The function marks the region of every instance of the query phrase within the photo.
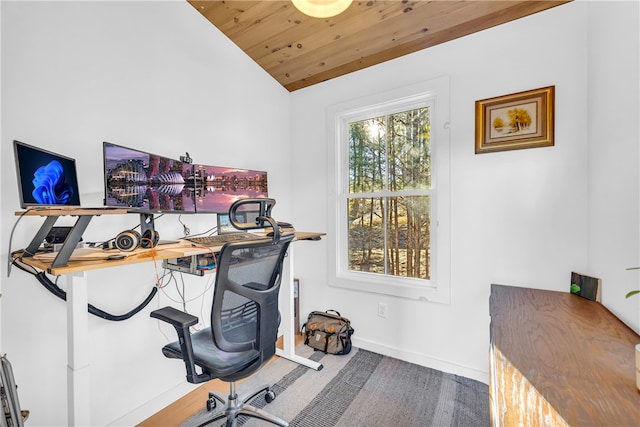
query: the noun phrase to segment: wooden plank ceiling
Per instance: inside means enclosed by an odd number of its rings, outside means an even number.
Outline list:
[[[347,10],[338,16],[320,19],[307,16],[297,10],[290,1],[253,1],[187,0],[192,6],[289,91],[293,91],[448,41],[566,3],[572,0],[527,0],[463,1],[445,0],[425,1],[397,0],[393,1],[355,0]]]

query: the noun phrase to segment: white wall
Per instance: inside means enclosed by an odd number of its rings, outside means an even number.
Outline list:
[[[603,278],[602,302],[620,318],[635,329],[640,331],[640,298],[624,299],[625,294],[632,289],[640,289],[640,270],[627,271],[626,267],[640,267],[640,96],[640,59],[639,34],[640,7],[638,1],[619,3],[612,9],[611,3],[589,2],[589,58],[588,63],[589,85],[588,119],[589,151],[588,172],[589,194],[588,215],[589,225],[588,266],[590,273]]]
[[[488,373],[489,317],[488,303],[491,283],[568,291],[571,271],[591,273],[604,278],[605,294],[616,312],[625,311],[630,322],[639,330],[637,305],[623,309],[621,300],[610,295],[622,294],[624,287],[608,278],[606,269],[588,261],[589,191],[588,143],[590,87],[605,88],[615,79],[614,87],[630,86],[629,99],[621,104],[628,109],[630,126],[613,126],[625,142],[616,153],[606,153],[612,157],[606,169],[596,179],[605,182],[621,157],[631,155],[624,165],[631,178],[616,180],[616,196],[610,190],[605,196],[633,208],[622,215],[602,207],[603,227],[624,218],[620,228],[629,230],[627,265],[638,259],[638,189],[637,86],[638,36],[637,4],[607,4],[613,19],[603,20],[598,35],[603,49],[618,45],[629,46],[614,52],[629,56],[622,62],[636,65],[620,73],[610,57],[597,68],[600,74],[591,77],[590,24],[595,20],[584,2],[574,2],[296,92],[292,94],[292,136],[295,213],[296,226],[308,229],[327,230],[327,145],[332,143],[325,131],[325,114],[327,107],[360,97],[445,75],[451,77],[451,232],[452,238],[451,305],[441,305],[346,290],[328,285],[326,258],[335,254],[329,245],[307,245],[296,261],[301,284],[301,313],[317,309],[336,309],[351,319],[355,328],[354,343],[361,347],[486,381]],[[474,101],[555,84],[555,147],[474,155]],[[609,112],[610,119],[597,128],[604,133],[621,118],[617,110]],[[378,302],[388,303],[388,319],[376,315]],[[619,258],[625,251],[611,243],[606,249]],[[609,108],[612,100],[607,98],[601,109]],[[616,18],[635,12],[621,20]]]
[[[273,214],[289,214],[289,94],[185,1],[133,2],[1,2],[2,11],[2,259],[6,260],[10,231],[16,219],[14,211],[19,210],[11,140],[16,139],[78,159],[81,193],[85,206],[102,206],[102,141],[108,141],[176,158],[187,151],[196,162],[268,170],[271,194],[279,201]],[[66,305],[45,290],[33,277],[14,268],[8,279],[6,262],[2,262],[2,352],[8,355],[13,364],[22,406],[32,411],[28,426],[66,426]],[[91,425],[138,422],[153,413],[148,410],[126,421],[117,419],[177,385],[184,392],[185,381],[183,364],[163,358],[160,349],[167,340],[148,312],[170,302],[164,295],[130,320],[113,323],[92,316],[89,321],[91,380]],[[154,285],[156,271],[152,263],[88,273],[90,303],[116,314],[125,313],[143,300]],[[83,238],[100,242],[139,223],[136,214],[111,218],[94,218]],[[40,218],[25,218],[18,224],[11,248],[24,248],[41,222]],[[177,215],[156,218],[156,228],[164,239],[183,235]],[[182,216],[181,220],[195,233],[204,231],[215,224],[215,216]],[[204,291],[207,281],[198,278],[186,277],[186,298],[194,298]],[[197,299],[190,304],[190,312],[207,318],[207,305]],[[174,283],[165,290],[177,299]],[[173,330],[162,329],[173,341]]]

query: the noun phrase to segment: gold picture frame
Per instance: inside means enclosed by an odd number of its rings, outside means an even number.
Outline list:
[[[475,154],[539,147],[554,146],[554,109],[555,85],[541,88],[477,101],[475,103],[476,124],[475,149]]]

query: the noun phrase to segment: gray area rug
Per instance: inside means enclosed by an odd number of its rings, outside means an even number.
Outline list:
[[[249,391],[264,383],[272,384],[277,397],[272,403],[267,405],[262,395],[257,397],[250,403],[288,421],[291,427],[378,426],[489,426],[489,407],[488,386],[478,381],[413,364],[356,348],[347,356],[324,355],[305,346],[299,346],[296,353],[322,363],[324,368],[318,372],[282,358],[276,360],[239,385],[238,392]],[[182,427],[194,427],[207,421],[208,413],[204,408],[184,423]],[[240,417],[237,425],[249,427],[273,425],[257,419]],[[208,425],[217,427],[224,424],[224,420]]]

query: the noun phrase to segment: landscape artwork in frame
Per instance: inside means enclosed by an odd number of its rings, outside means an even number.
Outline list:
[[[476,125],[475,154],[501,151],[550,146],[554,146],[554,99],[555,85],[542,88],[476,101],[475,105],[476,117]]]

